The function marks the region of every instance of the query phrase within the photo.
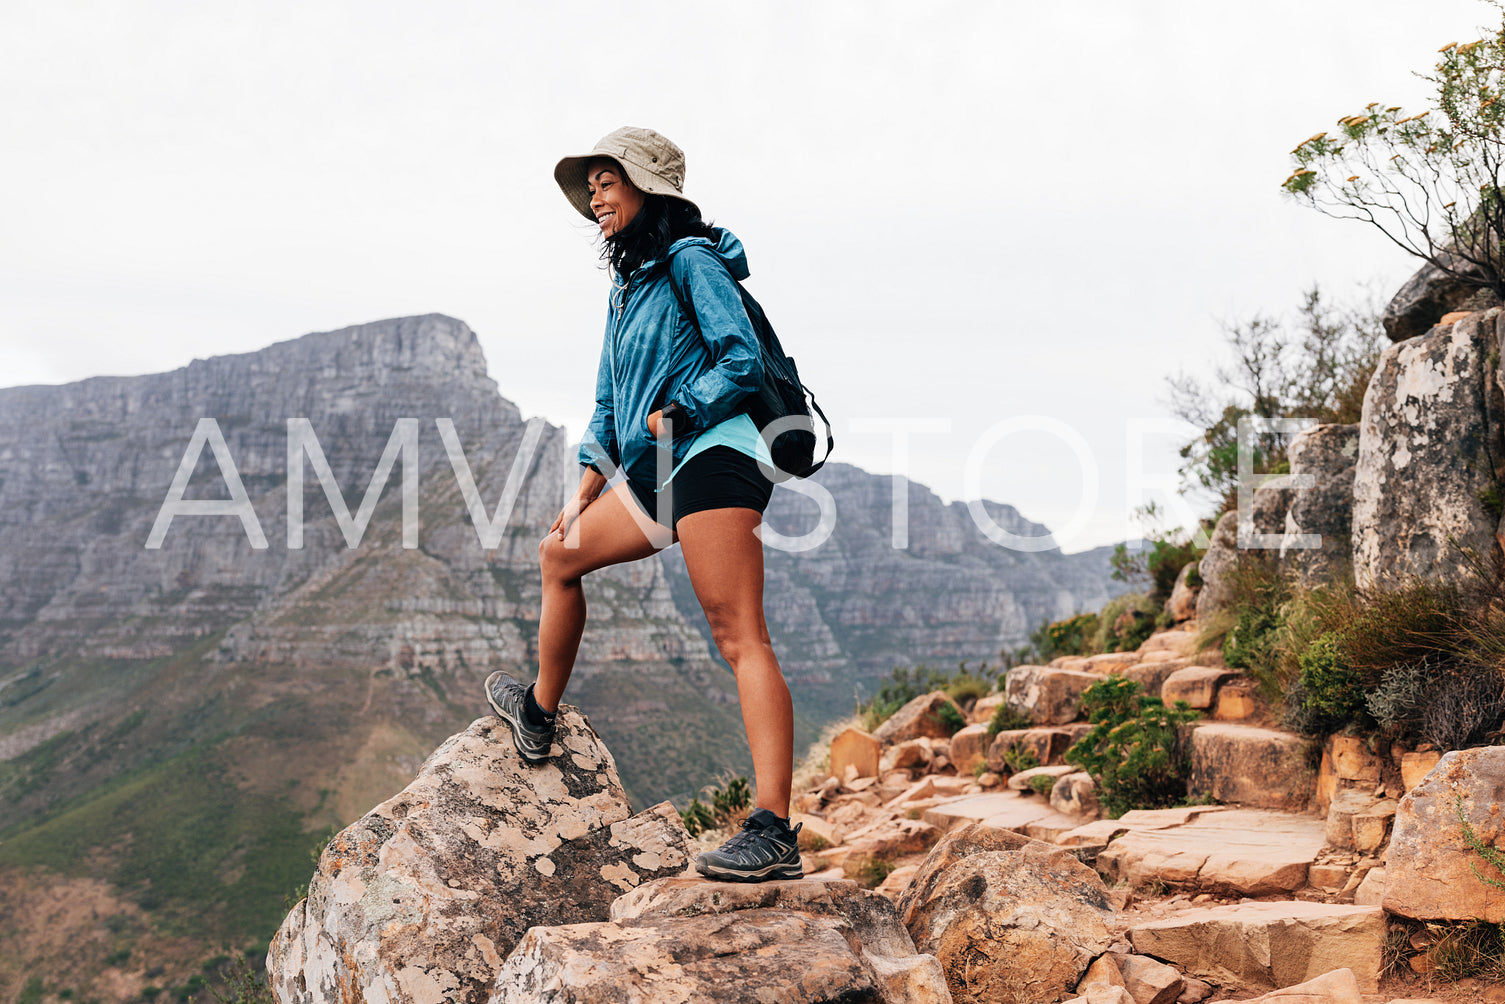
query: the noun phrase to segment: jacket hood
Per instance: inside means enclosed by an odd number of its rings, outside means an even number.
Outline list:
[[[714,241],[701,237],[686,237],[674,242],[669,249],[666,258],[683,248],[695,245],[707,246],[719,258],[733,277],[740,282],[748,278],[750,274],[744,247],[738,238],[728,230],[721,228],[712,228],[717,237]],[[657,267],[666,259],[658,258],[645,263],[641,268],[645,270]]]

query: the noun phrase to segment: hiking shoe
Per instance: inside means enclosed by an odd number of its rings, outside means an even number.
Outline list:
[[[511,676],[498,670],[488,677],[485,684],[487,700],[496,715],[504,720],[511,730],[518,753],[525,762],[532,764],[544,762],[549,758],[555,735],[554,723],[539,727],[532,725],[527,716],[525,708],[527,689]]]
[[[700,854],[695,861],[696,871],[713,880],[749,882],[803,878],[803,871],[796,838],[802,824],[791,827],[769,810],[758,808],[743,822],[741,830],[715,850]]]

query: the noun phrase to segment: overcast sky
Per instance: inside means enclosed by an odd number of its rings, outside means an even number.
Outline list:
[[[839,460],[912,477],[949,499],[986,495],[1054,528],[1067,551],[1138,535],[1129,512],[1172,480],[1186,430],[1167,429],[1163,378],[1180,368],[1209,373],[1224,321],[1291,310],[1314,280],[1340,301],[1374,281],[1387,297],[1415,265],[1363,224],[1331,220],[1281,198],[1294,144],[1373,101],[1425,108],[1435,50],[1500,17],[1482,0],[965,2],[572,4],[329,2],[97,3],[6,0],[0,12],[0,387],[152,372],[352,323],[429,312],[453,314],[476,329],[503,395],[579,435],[588,416],[607,293],[589,225],[570,208],[552,180],[552,164],[623,123],[655,127],[687,150],[687,195],[746,243],[756,293],[836,426]],[[919,430],[901,460],[885,427],[902,418]]]

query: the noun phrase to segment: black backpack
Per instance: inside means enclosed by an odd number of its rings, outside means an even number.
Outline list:
[[[785,353],[762,307],[738,281],[738,287],[746,313],[759,337],[763,367],[763,381],[758,391],[748,396],[742,406],[762,434],[769,425],[782,419],[779,432],[769,444],[772,459],[782,476],[775,479],[806,478],[817,472],[828,459],[835,443],[830,424],[811,392],[801,383],[794,360]],[[817,439],[812,409],[820,418],[826,432],[826,450],[819,462],[814,459]],[[683,313],[694,321],[694,315],[670,274],[670,285]]]

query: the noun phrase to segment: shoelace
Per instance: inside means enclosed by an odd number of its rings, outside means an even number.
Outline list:
[[[755,834],[766,828],[749,817],[741,825],[740,831],[731,837],[724,846],[726,853],[739,850],[752,840]]]

